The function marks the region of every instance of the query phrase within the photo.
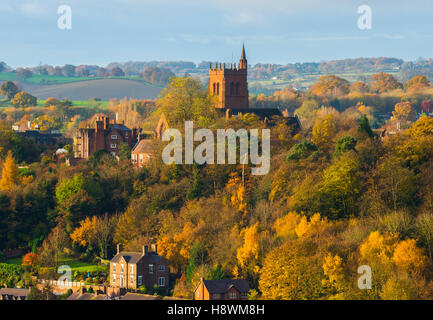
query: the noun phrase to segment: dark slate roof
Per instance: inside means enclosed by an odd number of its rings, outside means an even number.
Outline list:
[[[153,252],[149,252],[148,255],[154,262],[155,263],[157,263],[162,257],[160,255],[156,254]]]
[[[131,264],[135,264],[143,257],[142,253],[132,252],[128,252],[122,251],[118,254],[116,254],[110,262],[115,263],[119,262],[122,257],[124,258],[126,262]]]
[[[131,129],[130,129],[124,125],[122,124],[109,124],[109,127],[113,129],[117,129],[125,131],[131,131]]]
[[[222,280],[204,280],[203,282],[205,286],[210,294],[218,293],[221,294],[226,293],[233,285],[239,292],[243,293],[248,292],[250,289],[249,285],[247,280],[241,279],[226,279]]]

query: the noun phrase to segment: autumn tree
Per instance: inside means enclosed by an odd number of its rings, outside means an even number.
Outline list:
[[[350,88],[350,92],[353,93],[368,93],[369,91],[369,86],[365,83],[361,81],[360,81],[353,83]]]
[[[395,105],[395,108],[392,114],[393,114],[393,119],[397,120],[414,121],[416,117],[416,112],[412,106],[409,102],[400,102]]]
[[[418,75],[410,79],[406,84],[406,88],[409,90],[418,90],[430,86],[430,82],[427,77],[426,77],[422,75]]]
[[[11,151],[9,151],[5,160],[3,164],[2,173],[2,175],[0,181],[0,190],[8,191],[12,189],[17,185],[19,181],[18,174],[18,167],[15,163],[15,161]]]
[[[316,255],[317,249],[313,242],[306,241],[291,241],[283,244],[283,245],[272,250],[265,256],[263,268],[260,273],[259,286],[263,299],[276,300],[292,300],[319,299],[322,295],[322,288],[323,272],[320,264],[321,258]]]
[[[392,75],[385,73],[382,72],[371,76],[371,89],[372,91],[377,93],[381,93],[397,89],[402,89],[403,85],[396,80]]]
[[[37,98],[23,91],[19,91],[13,98],[12,97],[11,104],[16,107],[20,107],[25,108],[25,107],[34,106],[37,104]]]
[[[25,266],[33,266],[38,263],[38,258],[36,254],[31,252],[29,252],[23,256],[23,260],[22,265]]]
[[[337,130],[337,121],[336,117],[332,114],[328,114],[322,118],[317,118],[314,125],[312,132],[312,142],[320,149],[326,150],[329,146]]]
[[[350,85],[348,81],[344,79],[338,77],[334,75],[327,75],[325,76],[321,76],[315,84],[310,88],[310,92],[315,95],[322,96],[338,96],[343,95],[348,93],[350,89]]]
[[[84,220],[80,221],[80,226],[76,228],[70,236],[73,243],[77,244],[83,247],[88,247],[90,250],[98,248],[98,253],[100,257],[104,259],[108,258],[108,247],[111,243],[112,238],[115,225],[115,218],[111,218],[106,214],[102,217],[93,216],[92,218],[86,217]]]

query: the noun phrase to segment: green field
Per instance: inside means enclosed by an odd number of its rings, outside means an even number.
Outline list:
[[[85,262],[69,258],[63,258],[59,260],[59,265],[66,265],[70,266],[72,271],[85,272],[93,272],[100,271],[102,272],[107,270],[107,267],[102,265],[98,265],[92,264]],[[18,265],[22,265],[22,257],[16,257],[18,258],[14,258],[6,260],[6,263],[9,264]]]
[[[108,106],[108,101],[101,101],[83,100],[73,100],[75,101],[71,101],[73,106],[90,107],[90,106],[99,105],[103,108],[106,109]],[[44,106],[46,100],[38,100],[37,102],[37,106],[42,107]],[[0,101],[0,107],[1,105],[1,99]]]
[[[18,81],[23,83],[44,85],[57,84],[85,81],[105,79],[122,79],[133,80],[145,83],[151,86],[158,87],[162,87],[148,82],[137,76],[127,76],[119,77],[121,76],[98,77],[69,77],[65,76],[45,75],[34,75],[29,78],[21,78],[16,76],[16,73],[10,72],[0,72],[0,81]]]

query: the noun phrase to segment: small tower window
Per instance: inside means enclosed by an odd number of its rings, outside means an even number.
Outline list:
[[[216,92],[216,83],[213,83],[213,93],[215,96]]]
[[[219,95],[219,90],[220,86],[218,82],[217,84],[217,95]]]

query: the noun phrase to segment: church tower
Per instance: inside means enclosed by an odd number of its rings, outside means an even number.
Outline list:
[[[214,67],[210,64],[209,69],[209,90],[212,95],[216,97],[217,101],[217,108],[244,109],[249,107],[248,95],[247,68],[248,68],[244,45],[243,45],[241,57],[238,66],[236,63],[228,65],[219,63],[216,63]]]

